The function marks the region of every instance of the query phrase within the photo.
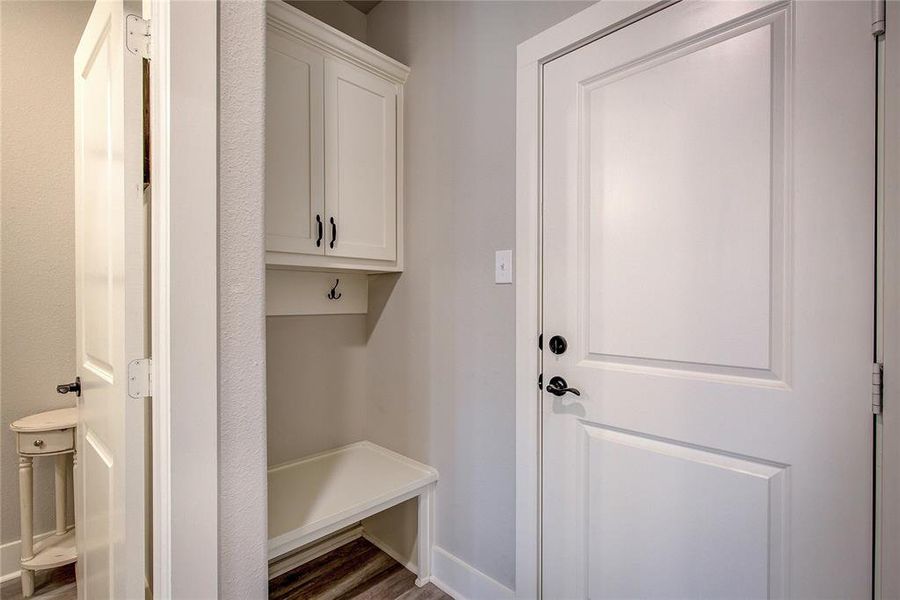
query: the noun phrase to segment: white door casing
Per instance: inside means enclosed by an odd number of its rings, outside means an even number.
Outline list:
[[[271,251],[317,254],[325,254],[324,128],[324,54],[303,42],[278,30],[269,29],[267,38],[266,115],[266,248]]]
[[[683,597],[866,597],[871,593],[872,419],[869,397],[873,334],[874,128],[874,51],[867,3],[680,2],[545,64],[543,76],[543,382],[560,375],[582,396],[542,394],[542,592],[545,598]],[[556,334],[568,338],[566,353],[550,354],[546,341]]]
[[[329,57],[325,66],[325,185],[328,220],[326,227],[326,255],[339,257],[395,260],[397,256],[397,106],[398,89],[396,85],[361,68]]]
[[[145,401],[128,398],[127,363],[145,357],[145,291],[146,227],[142,167],[142,57],[127,51],[124,37],[126,14],[140,15],[140,2],[97,1],[74,56],[75,124],[76,274],[76,367],[83,391],[79,401],[76,486],[76,530],[78,550],[78,593],[80,598],[143,598],[145,593]]]

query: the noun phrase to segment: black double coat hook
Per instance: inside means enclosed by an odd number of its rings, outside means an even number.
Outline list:
[[[338,286],[340,281],[339,279],[336,279],[334,286],[331,289],[327,296],[329,299],[336,300],[341,298],[342,294],[336,292]]]

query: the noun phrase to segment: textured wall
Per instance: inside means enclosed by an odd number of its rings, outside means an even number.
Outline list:
[[[368,44],[412,67],[406,90],[406,266],[369,340],[369,395],[366,435],[373,441],[432,464],[440,471],[437,501],[437,544],[510,588],[514,585],[515,519],[515,474],[514,287],[493,284],[494,250],[515,247],[515,128],[516,44],[591,4],[586,2],[382,2],[368,16]]]
[[[263,1],[226,0],[220,4],[219,21],[219,120],[219,286],[220,294],[219,317],[219,598],[247,600],[267,597],[265,338],[263,222],[264,174],[264,116],[265,10]]]
[[[8,428],[9,423],[25,415],[73,405],[73,398],[56,395],[55,384],[72,380],[75,371],[74,282],[74,173],[73,54],[94,3],[74,1],[4,2],[0,5],[0,139],[0,195],[2,199],[0,306],[0,453],[2,457],[0,485],[0,543],[19,539],[18,484],[14,434]],[[53,460],[35,462],[35,532],[53,529]]]

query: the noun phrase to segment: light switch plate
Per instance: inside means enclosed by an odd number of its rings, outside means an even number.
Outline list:
[[[495,284],[511,284],[513,275],[512,270],[512,250],[500,250],[495,252]]]

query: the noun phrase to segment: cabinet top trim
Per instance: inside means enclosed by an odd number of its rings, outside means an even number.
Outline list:
[[[274,29],[295,37],[322,50],[355,64],[397,84],[404,84],[410,71],[408,67],[344,33],[281,1],[271,1],[266,3],[267,9],[267,24]]]

